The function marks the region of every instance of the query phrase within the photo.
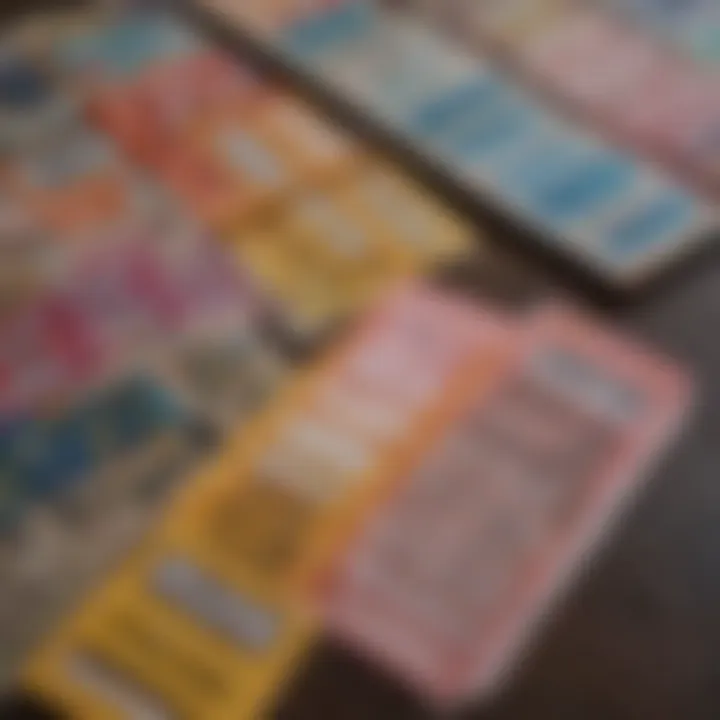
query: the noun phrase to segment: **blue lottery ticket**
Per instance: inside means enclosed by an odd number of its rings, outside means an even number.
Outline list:
[[[454,169],[463,168],[463,178],[496,198],[499,203],[534,223],[547,238],[573,252],[597,269],[618,279],[642,275],[647,266],[702,231],[710,219],[702,204],[682,189],[641,162],[588,137],[566,123],[554,120],[528,96],[524,98],[512,90],[480,92],[479,86],[462,94],[456,93],[420,115],[420,125],[426,133],[427,145]],[[475,108],[468,100],[469,96],[476,98]]]

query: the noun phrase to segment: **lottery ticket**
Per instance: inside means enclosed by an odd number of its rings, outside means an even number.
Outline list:
[[[682,371],[590,322],[574,311],[555,307],[543,309],[530,323],[526,338],[500,382],[476,395],[469,385],[464,391],[465,405],[438,435],[386,503],[376,509],[331,569],[319,575],[316,589],[326,623],[333,634],[380,663],[438,706],[455,705],[494,690],[516,662],[530,635],[575,570],[605,533],[656,457],[677,431],[689,403],[689,384]]]
[[[551,245],[574,256],[599,275],[620,284],[640,280],[656,267],[708,232],[714,220],[710,206],[677,183],[568,124],[544,115],[528,98],[490,76],[420,110],[413,121],[412,132],[470,186],[488,193],[500,204],[540,227]],[[685,207],[664,227],[645,224],[635,240],[616,240],[614,226],[628,216],[644,216],[656,204],[659,196],[672,198],[676,208]]]

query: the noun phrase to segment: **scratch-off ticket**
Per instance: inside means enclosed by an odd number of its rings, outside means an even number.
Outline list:
[[[502,680],[554,598],[605,532],[628,496],[636,489],[643,473],[673,436],[687,409],[689,387],[685,376],[672,365],[651,356],[571,312],[556,308],[542,311],[531,323],[526,340],[503,379],[488,392],[483,387],[477,396],[470,386],[455,421],[444,427],[392,497],[372,514],[335,568],[322,576],[318,588],[326,625],[335,636],[373,658],[437,705],[454,705],[491,690]]]

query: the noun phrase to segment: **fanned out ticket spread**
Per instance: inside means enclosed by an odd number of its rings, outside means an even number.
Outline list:
[[[502,377],[489,391],[482,385],[476,394],[471,380],[453,419],[443,426],[422,457],[369,517],[330,570],[320,574],[315,585],[327,631],[388,669],[438,706],[455,705],[494,690],[517,661],[527,640],[574,571],[585,562],[662,448],[670,441],[686,413],[690,385],[680,370],[602,329],[575,312],[558,306],[545,308],[531,318],[524,339]]]
[[[22,677],[24,687],[77,720],[136,718],[251,718],[268,706],[305,654],[318,630],[312,608],[302,601],[309,581],[342,545],[350,531],[383,496],[411,459],[424,451],[426,440],[454,413],[472,376],[474,389],[490,388],[506,363],[515,339],[515,323],[505,316],[461,303],[413,286],[397,292],[333,354],[294,385],[183,492],[156,533],[37,651]]]

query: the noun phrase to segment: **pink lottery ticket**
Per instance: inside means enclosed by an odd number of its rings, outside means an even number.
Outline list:
[[[318,580],[317,596],[331,634],[374,659],[438,706],[454,705],[495,689],[511,668],[554,597],[607,530],[612,519],[681,423],[689,400],[689,384],[681,371],[563,308],[546,309],[532,321],[520,352],[496,385],[474,397],[472,392],[453,423],[445,428],[389,500],[378,508],[335,565]]]

